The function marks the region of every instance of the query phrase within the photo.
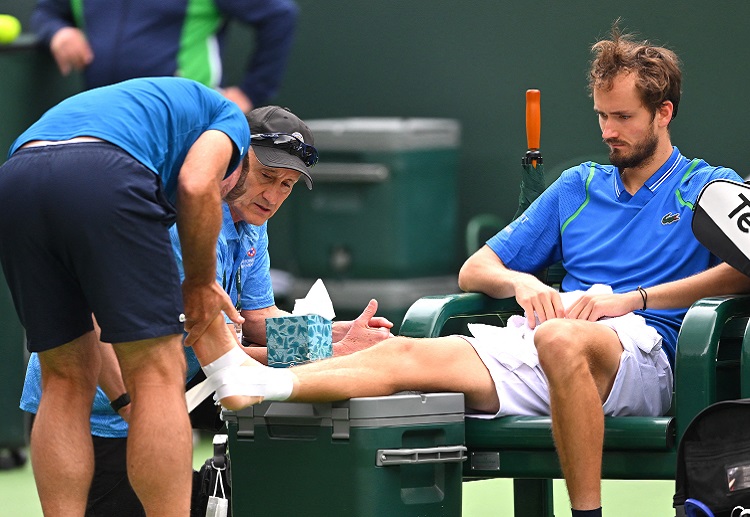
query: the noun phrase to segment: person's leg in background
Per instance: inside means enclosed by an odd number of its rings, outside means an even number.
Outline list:
[[[145,517],[145,512],[138,497],[130,484],[127,473],[126,444],[127,438],[106,438],[93,436],[94,454],[95,461],[94,478],[89,492],[86,513],[86,517]]]

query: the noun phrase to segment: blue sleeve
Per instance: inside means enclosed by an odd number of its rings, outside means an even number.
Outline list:
[[[247,70],[238,86],[251,100],[255,107],[262,106],[275,96],[279,90],[293,42],[298,14],[298,6],[291,0],[215,0],[219,10],[228,16],[253,27],[255,34],[254,51],[248,65]]]
[[[41,397],[41,369],[37,353],[32,353],[29,358],[20,401],[19,408],[24,411],[31,413],[36,414]]]
[[[176,224],[173,224],[169,230],[170,238],[173,250],[174,255],[180,277],[180,283],[184,280],[185,275],[184,271],[184,267],[180,242],[179,235]]]
[[[48,46],[53,35],[59,30],[64,27],[75,27],[71,5],[69,0],[39,0],[36,5],[31,14],[30,21],[30,29]]]
[[[707,183],[716,179],[725,179],[741,183],[745,181],[734,170],[724,167],[717,167],[711,166],[701,159],[698,164],[689,176],[685,177],[679,187],[679,192],[683,200],[693,207],[700,193]]]
[[[260,234],[255,246],[255,253],[251,260],[247,259],[242,261],[241,270],[241,306],[243,310],[256,310],[273,306],[275,302],[270,273],[270,258],[268,250],[267,222],[260,229]]]
[[[583,165],[567,170],[535,200],[523,214],[486,242],[508,268],[519,271],[533,273],[562,260],[562,241],[561,234],[562,222],[585,198],[585,189],[581,175],[586,173],[590,164]]]

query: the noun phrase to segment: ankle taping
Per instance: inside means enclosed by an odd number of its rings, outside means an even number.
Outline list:
[[[267,400],[283,401],[288,399],[292,392],[294,381],[294,374],[287,369],[277,369],[259,365],[246,365],[229,367],[217,372],[212,382],[216,387],[215,401],[230,396],[259,396]]]
[[[249,357],[244,351],[237,346],[235,346],[229,351],[214,361],[202,367],[203,370],[207,378],[209,377],[219,370],[230,366],[243,364]]]

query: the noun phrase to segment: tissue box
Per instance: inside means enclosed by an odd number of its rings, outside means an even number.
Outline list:
[[[266,328],[268,359],[268,365],[275,367],[287,367],[332,356],[332,321],[320,316],[311,314],[270,318],[266,318]]]

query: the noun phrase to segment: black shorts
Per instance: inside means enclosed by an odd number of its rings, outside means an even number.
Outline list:
[[[118,147],[103,141],[19,149],[0,169],[0,260],[20,319],[26,330],[28,349],[39,353],[66,343],[93,329],[91,314],[95,315],[102,330],[101,339],[106,342],[118,343],[183,333],[183,325],[180,321],[183,308],[179,276],[168,232],[176,217],[174,208],[163,194],[159,177]]]

